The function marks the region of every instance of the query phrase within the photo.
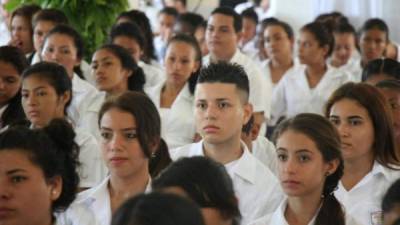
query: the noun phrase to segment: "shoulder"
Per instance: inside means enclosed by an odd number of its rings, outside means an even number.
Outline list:
[[[184,157],[188,157],[196,155],[196,150],[203,148],[200,146],[202,146],[201,142],[199,142],[197,143],[188,144],[178,148],[170,149],[169,152],[170,156],[173,161],[175,161],[179,159]]]

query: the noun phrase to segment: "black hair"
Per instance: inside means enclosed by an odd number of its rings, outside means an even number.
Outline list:
[[[257,26],[258,22],[258,16],[253,7],[251,7],[245,10],[241,13],[242,18],[246,18],[252,20]]]
[[[338,24],[333,30],[333,33],[343,34],[344,33],[350,33],[354,35],[356,38],[357,34],[356,36],[356,31],[354,27],[355,26],[353,26],[349,23],[342,23]]]
[[[112,109],[117,109],[131,114],[136,121],[136,125],[137,137],[144,154],[146,157],[150,158],[154,153],[157,154],[152,148],[153,144],[159,145],[161,134],[161,120],[158,111],[156,107],[150,98],[144,94],[139,92],[127,91],[119,95],[112,96],[104,102],[99,112],[98,124],[101,129],[101,120],[106,112]]]
[[[283,21],[279,20],[270,20],[272,21],[265,22],[265,25],[263,30],[261,31],[265,31],[266,28],[270,26],[278,26],[282,28],[287,35],[289,39],[294,39],[294,33],[292,27],[287,23]],[[262,37],[263,36],[263,32],[261,32]],[[272,18],[267,18],[270,19]]]
[[[199,67],[196,71],[192,73],[188,80],[190,93],[194,94],[195,89],[201,68],[202,62],[202,56],[200,48],[196,39],[192,36],[191,36],[184,34],[178,34],[174,36],[173,36],[168,42],[166,49],[168,49],[168,48],[171,43],[178,42],[182,42],[187,44],[191,46],[195,51],[195,61],[199,62]]]
[[[390,225],[400,225],[400,218],[396,219],[393,223],[393,224]]]
[[[203,26],[201,25],[205,23],[205,22],[204,18],[200,15],[195,13],[190,12],[186,12],[186,13],[179,14],[179,15],[176,21],[175,26],[180,24],[185,26],[186,30],[184,31],[178,31],[181,32],[186,33],[193,36],[198,28]]]
[[[242,91],[246,94],[245,99],[247,103],[249,96],[249,80],[247,74],[242,66],[238,64],[234,63],[229,63],[220,61],[217,63],[212,63],[207,66],[203,67],[200,72],[197,83],[217,83],[234,84],[238,90]]]
[[[173,7],[166,7],[162,8],[159,12],[158,15],[164,14],[175,17],[176,18],[177,18],[179,14],[177,10]]]
[[[349,21],[347,17],[345,16],[340,12],[335,11],[333,12],[321,14],[315,18],[314,22],[318,22],[323,24],[330,32],[333,32],[339,24],[349,24]]]
[[[154,225],[158,224],[169,225],[204,225],[204,220],[199,208],[192,202],[177,195],[161,193],[152,193],[148,194],[139,194],[123,203],[121,207],[114,213],[112,220],[111,225]]]
[[[24,126],[18,126],[12,127],[0,134],[0,151],[18,151],[26,153],[33,164],[37,165],[43,172],[45,180],[49,181],[55,177],[60,176],[62,180],[62,192],[58,199],[53,202],[51,206],[53,212],[66,210],[75,198],[79,182],[79,177],[77,172],[79,148],[74,141],[75,133],[71,125],[66,121],[62,119],[54,119],[47,126],[41,129],[30,129]]]
[[[221,6],[223,7],[218,7],[214,9],[211,13],[211,15],[218,14],[222,14],[226,16],[229,16],[233,18],[233,27],[236,33],[241,31],[242,29],[242,18],[240,14],[239,14],[233,9],[229,7],[227,7]]]
[[[10,21],[10,24],[12,20],[15,16],[19,16],[23,17],[29,21],[27,22],[31,25],[32,23],[32,19],[36,12],[37,12],[42,9],[39,6],[35,4],[25,4],[27,5],[23,5],[14,10],[11,15],[9,23]],[[30,26],[30,32],[33,33],[33,29],[32,26]]]
[[[217,208],[221,214],[226,219],[231,219],[238,222],[240,219],[240,212],[238,208],[238,202],[235,196],[232,181],[223,165],[208,158],[197,156],[196,157],[182,158],[169,165],[152,183],[153,190],[163,191],[164,188],[173,187],[177,187],[182,188],[189,197],[201,207],[210,207]]]
[[[117,37],[124,36],[125,36],[131,39],[134,39],[141,48],[144,51],[143,47],[145,47],[145,39],[138,25],[134,24],[135,23],[123,22],[125,23],[116,24],[112,27],[110,32],[109,35],[109,39],[108,41],[111,45]]]
[[[64,110],[64,114],[67,115],[66,111],[72,100],[72,82],[67,73],[64,67],[56,63],[48,62],[39,62],[29,67],[23,72],[22,77],[23,80],[33,76],[46,80],[54,89],[57,95],[60,96],[68,92],[70,93],[70,98],[66,104]]]
[[[81,35],[73,28],[70,26],[66,24],[58,24],[51,30],[49,32],[46,36],[44,42],[45,43],[48,38],[54,34],[59,34],[69,36],[73,41],[74,45],[77,50],[77,58],[81,60],[83,59],[84,53],[84,42]],[[74,71],[80,78],[85,79],[79,65],[74,67]]]
[[[396,80],[400,80],[400,64],[398,61],[388,58],[378,58],[380,59],[375,59],[369,62],[368,63],[363,69],[362,74],[362,80],[363,82],[375,76],[380,74],[384,74]]]
[[[391,211],[394,207],[399,206],[400,206],[400,179],[398,179],[390,186],[383,197],[382,203],[381,205],[383,212],[385,212],[386,213]]]
[[[385,33],[386,35],[386,42],[390,41],[389,40],[389,29],[387,25],[384,20],[377,18],[372,18],[370,19],[369,19],[364,23],[359,32],[360,37],[364,32],[365,32],[369,30],[376,29],[377,29]]]
[[[326,177],[322,193],[323,197],[322,205],[315,220],[315,225],[345,225],[345,220],[344,213],[341,205],[334,195],[334,193],[343,174],[344,169],[342,156],[341,155],[341,146],[340,137],[335,127],[331,124],[329,120],[322,116],[317,114],[306,113],[302,113],[290,119],[285,120],[279,124],[274,133],[273,138],[275,145],[281,135],[287,131],[292,130],[303,134],[313,140],[321,154],[324,161],[326,162],[330,162],[334,160],[339,160],[339,164],[337,170]]]
[[[135,91],[143,92],[143,88],[145,83],[145,75],[141,67],[139,67],[128,51],[122,47],[118,45],[112,44],[106,44],[101,47],[96,51],[105,49],[117,57],[121,63],[121,66],[125,69],[132,71],[132,73],[128,78],[128,90]]]
[[[247,134],[245,135],[249,135],[254,125],[254,115],[252,115],[249,120],[245,125],[243,125],[242,129],[242,133]]]
[[[0,46],[0,62],[6,63],[12,65],[20,76],[24,70],[29,66],[28,62],[23,52],[19,48],[11,46]],[[19,90],[16,95],[8,101],[8,106],[5,110],[1,116],[2,127],[6,126],[25,119],[26,117],[21,104],[21,94]]]
[[[62,11],[58,9],[48,8],[50,9],[43,9],[37,12],[33,18],[32,24],[33,28],[36,27],[37,23],[41,21],[49,21],[54,23],[55,24],[69,24],[68,19],[63,11]]]
[[[137,24],[141,30],[145,39],[145,44],[143,47],[144,52],[142,60],[147,63],[150,63],[151,59],[156,60],[157,58],[153,41],[153,34],[152,29],[150,23],[150,21],[146,15],[146,14],[141,11],[137,10],[131,10],[126,12],[122,12],[117,18],[117,20],[124,18],[128,19],[131,23]]]
[[[155,155],[152,155],[152,157],[149,163],[149,172],[152,178],[154,178],[158,176],[160,172],[164,170],[172,161],[172,160],[169,153],[168,147],[166,143],[163,138],[160,138],[160,142]]]
[[[312,34],[316,40],[319,44],[320,47],[328,46],[328,51],[326,55],[325,54],[325,58],[327,58],[332,54],[334,47],[334,38],[332,32],[328,29],[321,23],[319,22],[314,22],[307,24],[301,28],[301,31],[306,31]]]

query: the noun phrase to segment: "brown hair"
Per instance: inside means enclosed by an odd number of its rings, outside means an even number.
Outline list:
[[[336,90],[330,97],[326,105],[325,112],[325,116],[329,117],[332,106],[337,102],[343,99],[350,99],[355,101],[367,110],[373,124],[374,130],[374,140],[372,148],[375,160],[385,167],[393,169],[391,165],[400,165],[400,161],[396,153],[396,147],[391,114],[388,102],[378,89],[373,86],[363,83],[354,83],[350,82],[343,85]]]

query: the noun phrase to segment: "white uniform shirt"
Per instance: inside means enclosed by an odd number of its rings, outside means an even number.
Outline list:
[[[261,65],[262,74],[270,83],[272,88],[272,92],[273,94],[276,87],[279,82],[277,83],[273,83],[272,81],[271,74],[271,70],[269,65],[270,63],[270,59],[265,59],[267,60],[262,61],[260,65]],[[289,73],[293,70],[295,70],[300,64],[296,61],[298,60],[294,60],[293,65],[292,67],[288,69],[282,77],[281,79],[288,73]]]
[[[101,151],[97,141],[92,135],[80,128],[75,128],[76,136],[75,141],[80,148],[79,156],[79,160],[81,164],[79,168],[80,182],[79,186],[83,188],[88,188],[93,187],[100,183],[107,175],[108,171],[105,165],[101,156]]]
[[[164,82],[165,80],[164,72],[159,68],[150,64],[146,64],[145,62],[141,61],[139,61],[138,64],[139,67],[141,67],[144,73],[145,77],[145,81],[144,88],[147,88],[152,87]]]
[[[187,82],[172,104],[170,109],[164,113],[160,113],[160,105],[161,91],[164,85],[164,82],[156,86],[145,90],[147,94],[151,99],[156,106],[160,114],[161,118],[161,133],[162,137],[166,142],[169,149],[180,147],[187,144],[193,143],[193,139],[196,132],[194,116],[194,98],[189,89],[189,85]]]
[[[254,36],[253,38],[242,46],[239,46],[240,49],[242,53],[246,55],[251,58],[255,58],[259,51],[256,45],[257,37],[258,36]]]
[[[400,177],[400,170],[397,171],[389,169],[381,165],[377,162],[375,162],[371,171],[349,191],[344,188],[341,182],[339,182],[338,190],[334,193],[336,197],[344,206],[346,210],[359,224],[366,225],[380,225],[380,219],[382,215],[381,204],[383,196],[392,183]]]
[[[305,72],[306,66],[304,65],[300,65],[286,74],[280,81],[275,90],[272,99],[272,124],[275,124],[279,118],[283,116],[288,117],[292,117],[300,113],[310,113],[323,114],[323,107],[333,92],[344,83],[351,81],[350,75],[329,65],[327,70],[319,82],[314,88],[310,89]]]
[[[285,216],[284,216],[286,208],[287,208],[287,199],[283,201],[282,201],[277,210],[273,213],[267,215],[257,220],[253,221],[250,225],[289,225],[289,224],[286,220]],[[348,225],[358,225],[360,224],[356,223],[352,217],[346,213],[345,214],[345,224]],[[317,213],[311,220],[308,224],[309,225],[314,225],[316,219]]]
[[[72,120],[77,127],[81,127],[80,122],[80,115],[86,111],[90,104],[94,101],[98,94],[98,93],[97,89],[87,82],[83,80],[76,74],[75,73],[72,79],[72,100],[70,105],[67,110],[69,118]]]
[[[56,219],[54,225],[100,225],[96,220],[94,214],[81,204],[76,204],[72,203],[67,209],[65,212],[57,213],[55,213],[55,217]]]
[[[269,213],[272,213],[278,206],[283,197],[282,191],[278,181],[271,171],[252,155],[244,143],[242,143],[243,153],[241,157],[232,166],[226,167],[227,171],[231,178],[234,186],[234,189],[239,201],[239,207],[242,217],[241,225],[246,225],[250,222],[255,220]],[[170,155],[173,160],[176,160],[183,157],[204,156],[203,147],[203,141],[185,146],[170,151]]]
[[[98,115],[102,105],[104,102],[106,97],[106,93],[104,92],[98,92],[98,93],[95,98],[93,98],[86,109],[80,113],[80,120],[77,126],[88,132],[94,136],[98,142],[102,141],[98,124]]]
[[[266,137],[262,136],[258,136],[257,139],[252,142],[252,154],[268,168],[276,175],[277,175],[277,162],[276,149],[273,143],[269,141]]]
[[[250,58],[237,49],[234,55],[230,61],[230,63],[237,63],[243,67],[248,76],[250,89],[249,101],[253,106],[253,112],[263,112],[266,119],[270,118],[271,106],[272,89],[272,85],[262,74],[260,69],[260,65],[257,64]],[[208,55],[203,58],[203,65],[206,65],[210,63],[210,55]]]
[[[91,214],[95,216],[95,221],[100,225],[110,225],[112,217],[111,206],[111,201],[108,186],[110,178],[111,177],[107,177],[97,186],[82,192],[78,194],[77,198],[73,204],[78,204],[87,209]],[[151,178],[150,177],[144,193],[149,193],[151,190]],[[73,221],[78,222],[75,218],[68,218]]]
[[[354,82],[361,82],[363,68],[361,66],[361,61],[360,59],[356,59],[350,58],[348,62],[344,65],[338,68],[339,69],[345,71],[345,72],[350,74],[351,80]]]

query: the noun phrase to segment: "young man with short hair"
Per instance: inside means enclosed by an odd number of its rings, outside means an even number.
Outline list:
[[[238,198],[240,210],[243,218],[241,224],[247,224],[260,217],[272,212],[276,209],[283,197],[278,181],[271,171],[252,155],[246,146],[241,140],[242,127],[248,122],[253,112],[252,106],[249,102],[249,83],[247,74],[240,65],[223,62],[213,63],[202,69],[198,81],[195,93],[195,116],[197,131],[203,139],[197,143],[187,145],[170,151],[171,157],[174,160],[184,157],[199,156],[203,156],[208,157],[220,163],[224,164],[233,182],[235,191]]]

